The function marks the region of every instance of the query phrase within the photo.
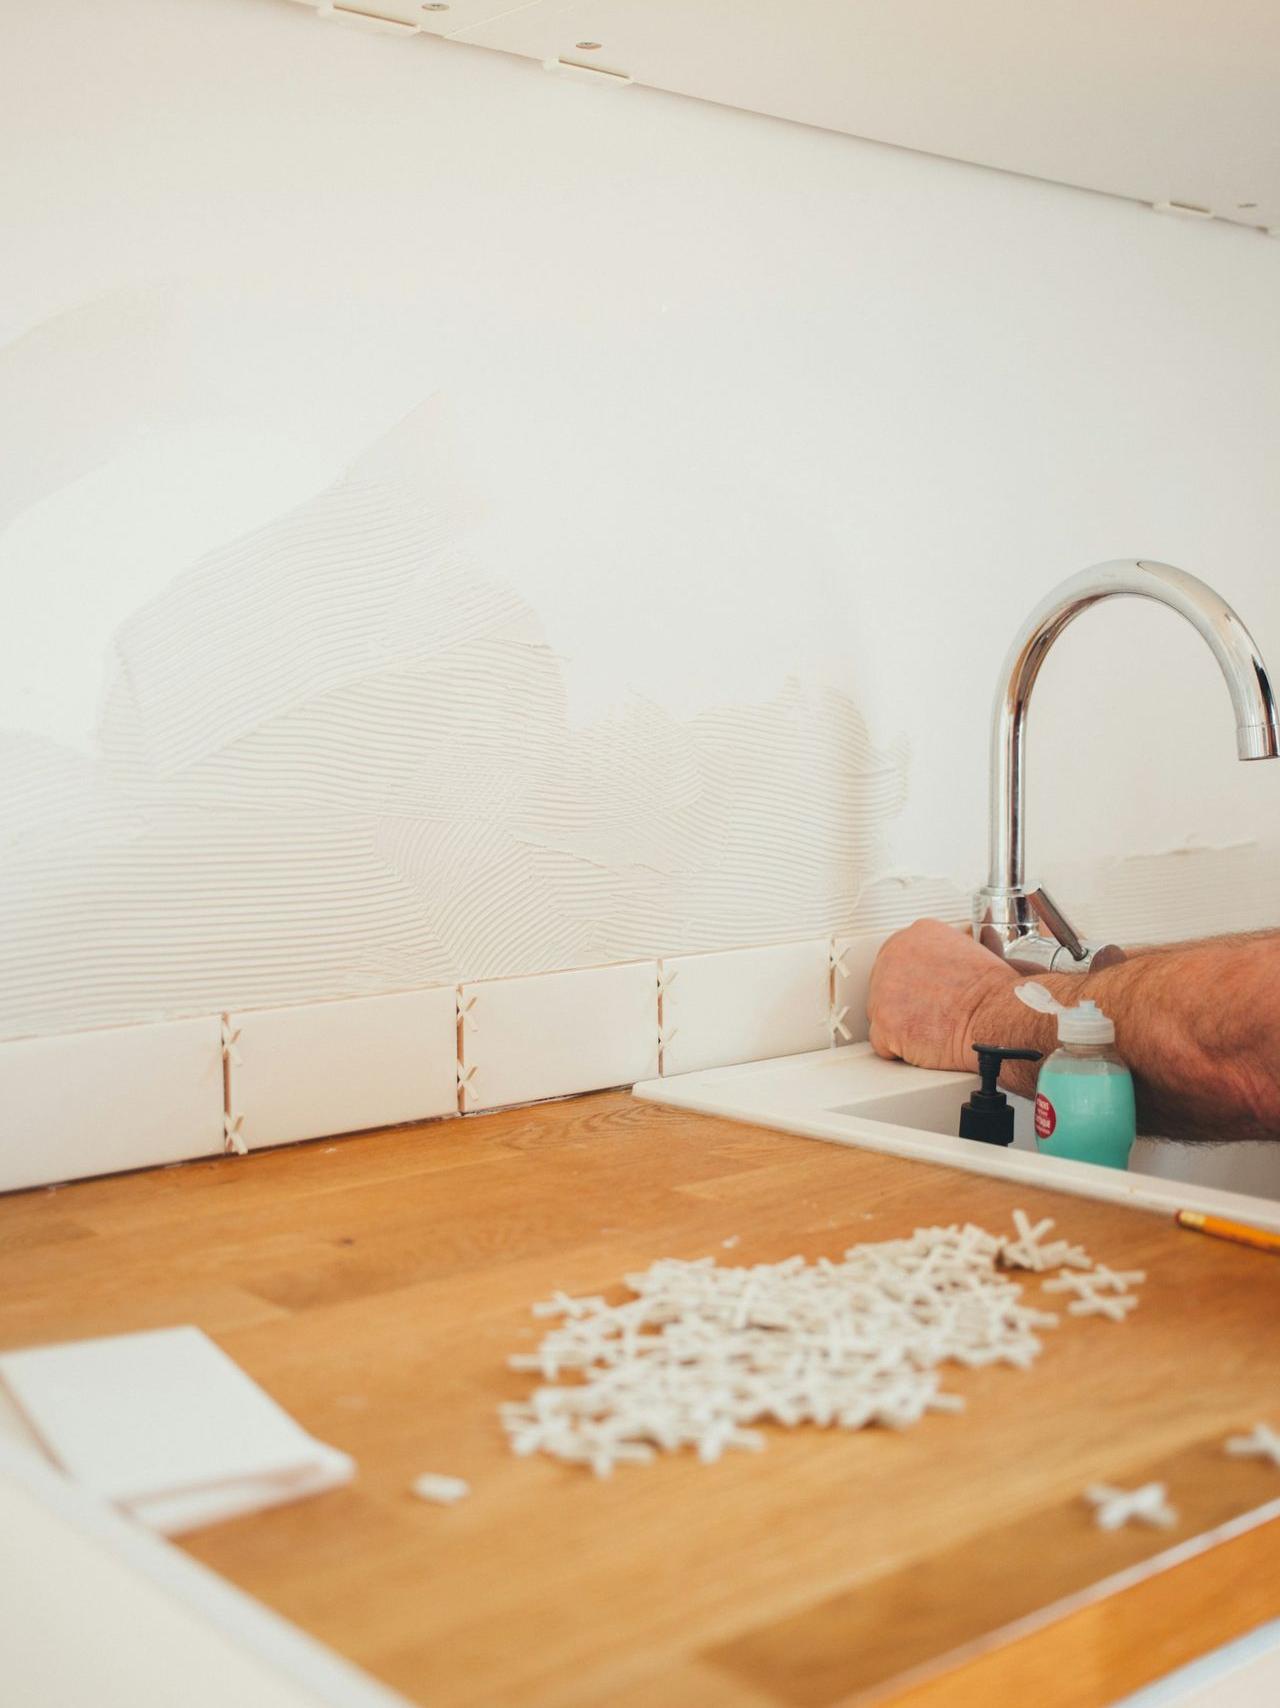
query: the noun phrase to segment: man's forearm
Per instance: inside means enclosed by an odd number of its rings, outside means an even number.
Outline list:
[[[1091,997],[1116,1023],[1116,1049],[1134,1076],[1140,1131],[1187,1139],[1280,1138],[1280,933],[1266,933],[1137,952],[1126,962],[1086,974],[1036,975],[1061,1003]],[[983,995],[968,1029],[968,1041],[1032,1047],[1048,1053],[1056,1047],[1056,1020],[1033,1012],[1017,999],[1012,982]],[[1035,1087],[1035,1064],[1009,1064],[1003,1077],[1009,1089],[1027,1094]]]

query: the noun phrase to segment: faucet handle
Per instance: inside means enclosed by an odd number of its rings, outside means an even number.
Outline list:
[[[1027,899],[1036,916],[1058,942],[1067,950],[1074,960],[1083,962],[1089,954],[1076,932],[1047,891],[1040,888],[1028,893]]]

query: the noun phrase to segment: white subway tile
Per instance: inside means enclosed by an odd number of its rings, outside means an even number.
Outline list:
[[[230,1116],[236,1136],[252,1149],[457,1113],[456,991],[450,986],[372,997],[228,1014]]]
[[[638,962],[614,966],[468,984],[460,989],[463,1107],[470,1111],[623,1085],[657,1075],[657,962]]]
[[[223,1149],[223,1084],[219,1016],[9,1041],[0,1045],[0,1189],[7,1190],[171,1162],[217,1153]]]
[[[662,1072],[668,1075],[822,1049],[830,1044],[830,944],[826,939],[662,960]]]

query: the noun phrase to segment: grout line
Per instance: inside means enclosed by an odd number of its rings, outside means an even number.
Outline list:
[[[437,39],[462,42],[463,45],[482,46],[488,45],[464,40],[468,33],[484,29],[537,5],[541,4],[541,0],[519,0],[519,3],[504,8],[450,32],[440,34]],[[437,32],[422,29],[421,34],[433,35]]]
[[[232,1115],[231,1067],[231,1059],[228,1045],[230,1034],[230,1012],[221,1012],[220,1017],[221,1059],[222,1074],[224,1130],[226,1122],[230,1120]]]
[[[464,1016],[462,1004],[462,987],[459,983],[455,988],[456,1042],[456,1095],[457,1111],[459,1115],[466,1114],[466,1071],[464,1041]]]
[[[223,1147],[226,1154],[247,1155],[249,1150],[243,1136],[244,1114],[235,1110],[232,1086],[232,1070],[241,1060],[234,1047],[241,1029],[232,1029],[230,1013],[225,1013],[220,1016],[220,1049],[223,1090]]]

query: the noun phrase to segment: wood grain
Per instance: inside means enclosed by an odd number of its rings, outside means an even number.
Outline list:
[[[1108,1704],[1275,1617],[1275,1585],[1280,1573],[1280,1525],[1273,1521],[1216,1545],[1195,1569],[1177,1568],[1152,1573],[1126,1588],[1086,1598],[1081,1606],[1048,1617],[1027,1634],[998,1632],[971,1652],[947,1656],[914,1685],[898,1679],[882,1692],[861,1692],[839,1708],[873,1708],[882,1702],[896,1708],[989,1708],[992,1703],[1034,1703],[1036,1708],[1077,1708],[1077,1704]]]
[[[1149,1215],[677,1112],[612,1094],[0,1199],[0,1346],[197,1321],[310,1430],[356,1456],[361,1472],[352,1488],[195,1534],[190,1552],[416,1701],[452,1705],[811,1708],[884,1700],[931,1708],[951,1689],[1021,1688],[1042,1669],[1041,1708],[1091,1708],[1280,1610],[1275,1523],[1177,1562],[1168,1551],[1280,1496],[1280,1472],[1220,1455],[1222,1437],[1280,1411],[1280,1264],[1256,1253],[1187,1235]],[[537,1334],[527,1307],[554,1288],[598,1292],[656,1257],[714,1255],[733,1263],[838,1253],[855,1240],[897,1237],[924,1223],[969,1219],[1000,1229],[1016,1205],[1050,1216],[1103,1261],[1150,1271],[1140,1310],[1125,1324],[1067,1318],[1034,1371],[955,1372],[969,1409],[901,1433],[775,1432],[766,1451],[705,1467],[677,1458],[599,1482],[577,1468],[511,1458],[496,1421],[498,1401],[527,1391],[504,1361]],[[1130,1481],[1165,1472],[1184,1520],[1176,1532],[1097,1532],[1079,1496],[1089,1480]],[[450,1510],[415,1502],[407,1487],[428,1469],[468,1477],[474,1494]],[[1095,1588],[1125,1569],[1138,1581],[1100,1599]]]
[[[1159,1567],[1161,1544],[1169,1564],[1230,1535],[1232,1524],[1246,1513],[1262,1525],[1280,1514],[1280,1481],[1273,1467],[1256,1461],[1224,1458],[1220,1435],[1127,1473],[1130,1483],[1159,1481],[1176,1494],[1179,1523],[1159,1539],[1140,1524],[1107,1534],[1094,1527],[1078,1493],[915,1559],[881,1578],[873,1598],[857,1588],[841,1592],[772,1625],[762,1625],[705,1657],[794,1708],[820,1708],[874,1694],[874,1688],[913,1672],[928,1673],[941,1654],[954,1655],[994,1634],[1076,1612],[1098,1599],[1110,1582],[1118,1593],[1135,1567]]]

